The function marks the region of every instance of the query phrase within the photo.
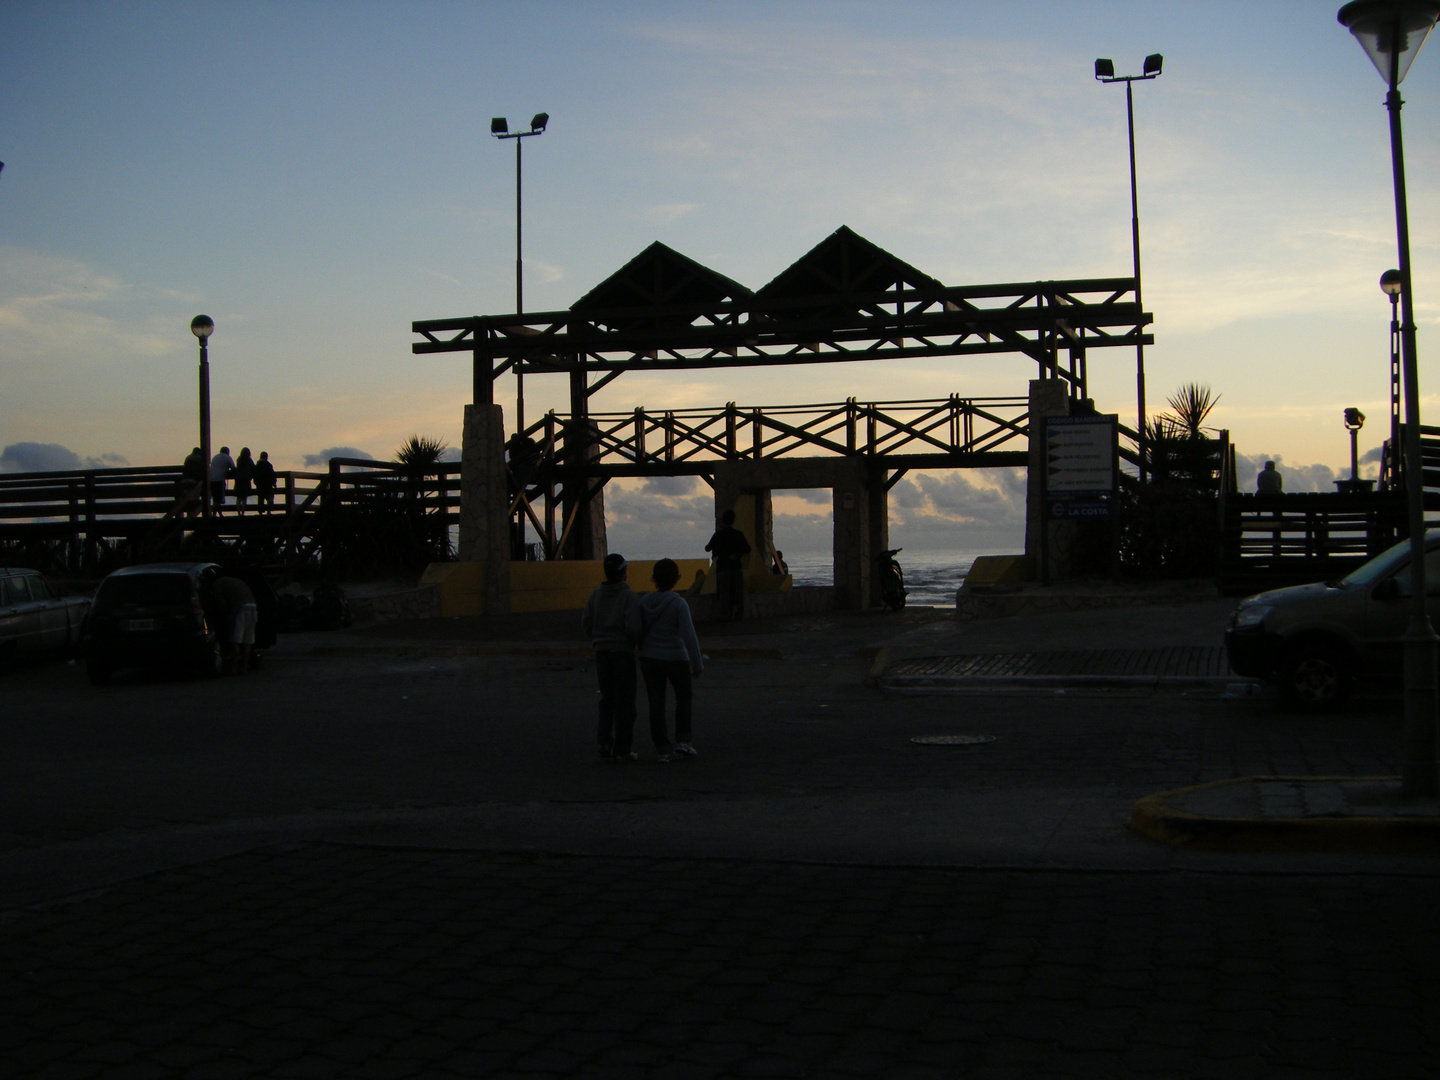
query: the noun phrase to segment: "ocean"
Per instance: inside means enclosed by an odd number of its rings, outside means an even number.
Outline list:
[[[907,605],[953,607],[957,591],[976,557],[984,552],[969,554],[904,550],[896,557],[902,568],[908,592]],[[787,552],[786,561],[796,586],[833,584],[833,558],[831,553],[792,554]]]

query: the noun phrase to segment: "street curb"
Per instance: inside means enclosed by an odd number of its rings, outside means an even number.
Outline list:
[[[1263,782],[1280,782],[1305,784],[1397,781],[1399,777],[1320,777],[1252,776],[1180,788],[1145,797],[1135,802],[1129,825],[1135,832],[1173,847],[1199,851],[1329,853],[1407,855],[1440,855],[1440,817],[1341,817],[1279,818],[1213,817],[1195,814],[1169,806],[1168,799],[1188,793]]]
[[[458,645],[397,644],[368,645],[322,645],[313,647],[305,654],[313,657],[336,658],[374,656],[385,656],[407,658],[442,657],[470,657],[508,655],[569,658],[593,658],[594,650],[586,646],[534,644]],[[776,660],[784,659],[780,650],[772,648],[719,647],[705,649],[705,655],[712,659],[760,659]]]

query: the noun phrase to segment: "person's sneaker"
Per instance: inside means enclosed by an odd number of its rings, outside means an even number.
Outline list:
[[[675,745],[675,752],[678,754],[692,757],[697,756],[698,752],[690,743],[682,742]]]
[[[637,752],[629,752],[625,753],[615,753],[612,760],[618,763],[623,763],[637,761],[639,756]]]
[[[606,743],[600,743],[598,746],[599,755],[603,758],[610,758],[613,753],[612,744]]]

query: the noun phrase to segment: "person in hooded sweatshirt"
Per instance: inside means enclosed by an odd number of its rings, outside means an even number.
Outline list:
[[[627,562],[619,553],[610,553],[603,562],[606,581],[597,587],[588,599],[582,617],[582,628],[592,640],[599,691],[598,746],[601,757],[622,761],[633,761],[638,755],[631,752],[636,709],[637,684],[634,651],[641,635],[641,619],[637,596],[627,584]]]
[[[642,596],[640,601],[643,629],[640,651],[640,666],[647,693],[651,733],[660,762],[670,762],[673,755],[695,756],[697,752],[692,744],[692,681],[703,671],[703,660],[687,600],[672,590],[680,577],[678,565],[672,559],[662,559],[656,563],[651,575],[657,590]],[[675,741],[673,746],[668,736],[665,708],[667,683],[674,687],[675,699]]]

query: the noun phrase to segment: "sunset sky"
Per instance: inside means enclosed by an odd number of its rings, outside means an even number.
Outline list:
[[[282,468],[302,468],[339,446],[385,458],[412,432],[458,441],[470,377],[466,357],[413,357],[411,320],[514,310],[514,149],[489,138],[490,117],[550,113],[549,131],[525,143],[526,308],[561,310],[656,239],[756,289],[843,223],[947,285],[1129,274],[1130,245],[1124,90],[1092,80],[1097,55],[1134,74],[1148,52],[1165,54],[1164,75],[1135,89],[1145,301],[1156,318],[1147,363],[1152,412],[1183,382],[1206,382],[1222,397],[1213,417],[1249,459],[1278,458],[1293,487],[1327,484],[1349,462],[1342,408],[1363,409],[1362,452],[1379,445],[1387,411],[1389,306],[1376,281],[1396,260],[1384,83],[1334,16],[1339,2],[1095,2],[439,3],[406,3],[49,3],[0,6],[0,471],[84,462],[177,463],[196,441],[194,314],[210,314],[215,443],[266,449]],[[594,400],[596,410],[1023,393],[1034,364],[1018,357],[620,378]],[[1440,45],[1429,43],[1402,85],[1424,412],[1434,423],[1440,411]],[[894,520],[918,547],[950,544],[958,527],[972,550],[1013,547],[1017,487],[1013,475],[938,474],[896,487]],[[614,527],[679,537],[705,517],[708,492],[661,484],[613,491]],[[1100,408],[1135,423],[1133,351],[1091,353],[1092,388]],[[567,405],[563,377],[528,380],[527,414]],[[790,498],[796,537],[823,524],[824,506]],[[496,387],[510,415],[514,380]]]

